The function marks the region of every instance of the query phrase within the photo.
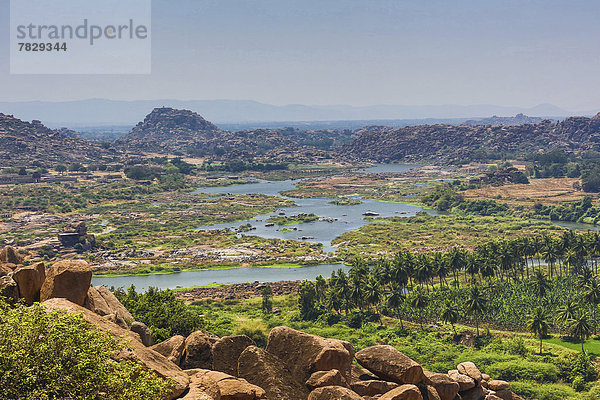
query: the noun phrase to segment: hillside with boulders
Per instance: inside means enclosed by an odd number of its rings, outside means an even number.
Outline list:
[[[351,143],[338,148],[339,157],[352,157],[356,159],[383,162],[413,162],[423,160],[429,160],[440,163],[467,163],[471,161],[509,157],[521,157],[528,154],[555,149],[560,149],[578,152],[600,149],[600,113],[591,118],[581,117],[572,117],[560,122],[546,120],[536,124],[526,124],[513,126],[505,125],[461,125],[457,126],[440,124],[412,126],[398,129],[379,126],[366,127],[358,132],[358,137]]]
[[[186,337],[177,335],[155,344],[150,329],[143,323],[137,322],[112,292],[103,287],[90,287],[92,271],[87,262],[80,260],[67,260],[59,261],[48,267],[41,262],[31,265],[14,247],[6,246],[0,253],[0,295],[14,303],[23,300],[22,308],[39,301],[48,312],[58,311],[80,315],[92,330],[98,330],[115,339],[121,346],[121,350],[112,352],[111,358],[115,363],[124,360],[132,361],[170,383],[167,399],[208,400],[417,400],[517,400],[522,398],[510,391],[510,382],[494,379],[480,371],[473,362],[463,362],[446,373],[435,373],[424,370],[422,366],[392,346],[380,344],[367,347],[356,352],[351,342],[309,334],[284,326],[275,327],[270,331],[265,349],[259,348],[252,339],[245,335],[218,337],[206,331],[195,331]]]
[[[99,143],[82,139],[74,132],[65,128],[58,130],[49,129],[39,121],[26,122],[12,116],[0,113],[0,166],[29,165],[46,165],[56,163],[102,161],[109,161],[113,160],[117,152],[109,146],[103,146]]]

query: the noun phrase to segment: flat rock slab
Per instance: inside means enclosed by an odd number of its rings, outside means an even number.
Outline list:
[[[386,345],[377,345],[368,347],[358,352],[355,357],[361,366],[367,369],[379,377],[402,384],[417,384],[423,381],[424,377],[423,367],[419,364],[405,355],[392,346]]]

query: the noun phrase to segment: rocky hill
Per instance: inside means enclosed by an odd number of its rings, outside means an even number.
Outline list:
[[[543,121],[537,124],[527,124],[515,126],[495,125],[473,126],[464,125],[456,126],[440,124],[415,126],[398,129],[376,126],[366,127],[358,132],[359,136],[350,144],[342,146],[338,151],[339,156],[365,160],[374,160],[379,162],[432,160],[443,163],[462,162],[505,156],[521,156],[535,152],[556,149],[563,149],[576,151],[591,150],[598,150],[600,145],[600,113],[593,118],[577,117],[568,118],[561,122]]]
[[[98,161],[104,159],[110,159],[115,155],[115,151],[96,142],[92,142],[81,139],[73,132],[65,129],[59,130],[52,130],[45,126],[39,121],[35,120],[30,123],[5,114],[0,114],[0,166],[36,165],[52,165],[58,163],[89,161]]]
[[[188,110],[179,110],[171,108],[156,108],[134,127],[131,132],[116,141],[115,145],[128,149],[132,149],[144,151],[180,151],[201,156],[206,155],[223,155],[234,150],[237,157],[246,153],[263,153],[274,148],[294,146],[294,142],[273,131],[260,129],[251,131],[230,132],[222,130],[196,113]]]
[[[487,118],[480,119],[474,120],[468,120],[463,123],[466,125],[513,125],[534,124],[542,122],[544,118],[536,117],[531,117],[520,113],[512,117],[500,117],[495,115],[491,117]]]

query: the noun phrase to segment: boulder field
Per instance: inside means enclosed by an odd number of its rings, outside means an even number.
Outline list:
[[[103,287],[90,287],[91,270],[85,261],[60,261],[47,268],[41,263],[27,266],[14,248],[0,250],[0,295],[14,301],[21,299],[28,304],[39,301],[50,310],[65,310],[70,313],[79,313],[92,326],[113,336],[123,343],[123,349],[111,355],[114,360],[131,359],[138,361],[146,368],[174,382],[173,390],[167,399],[206,400],[496,400],[521,400],[519,396],[510,391],[510,383],[493,379],[480,371],[473,362],[464,362],[446,373],[429,372],[393,346],[385,345],[374,345],[355,352],[351,343],[304,333],[282,325],[271,330],[265,350],[257,347],[251,338],[243,335],[220,338],[208,332],[196,331],[187,337],[175,336],[153,345],[151,331],[143,323],[134,321],[133,317],[111,292]]]

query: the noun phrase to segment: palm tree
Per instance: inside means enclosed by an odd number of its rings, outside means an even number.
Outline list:
[[[556,323],[562,326],[566,326],[570,324],[576,317],[579,310],[579,306],[577,302],[573,300],[569,300],[565,306],[561,307],[558,311],[556,319]]]
[[[418,310],[421,329],[424,330],[423,325],[423,315],[422,311],[426,308],[429,302],[428,297],[423,290],[422,287],[418,287],[414,290],[410,299],[410,303],[411,307],[415,308]]]
[[[591,328],[589,324],[588,319],[586,314],[582,312],[572,323],[570,327],[570,332],[573,337],[578,340],[581,340],[582,348],[582,352],[584,352],[584,343],[586,339],[590,337],[591,333]]]
[[[450,302],[447,302],[442,312],[442,318],[445,323],[447,323],[451,324],[451,325],[456,337],[457,333],[454,324],[456,323],[459,317],[459,315],[458,311],[454,305]]]
[[[540,347],[539,354],[542,355],[542,347],[543,343],[542,339],[548,334],[549,326],[546,313],[542,307],[537,307],[533,314],[530,317],[527,323],[528,330],[536,337],[540,339]]]
[[[379,304],[381,299],[381,295],[380,286],[376,279],[372,275],[365,284],[364,293],[365,299],[367,304],[374,307],[376,312],[379,314]],[[380,316],[379,318],[380,323],[382,323]]]
[[[551,288],[551,282],[542,271],[538,268],[532,277],[532,284],[540,302]]]
[[[388,293],[387,302],[390,307],[395,310],[398,317],[400,321],[402,330],[404,330],[403,322],[402,318],[400,314],[400,305],[405,301],[404,289],[401,285],[397,284],[392,284]]]
[[[469,297],[465,303],[466,311],[469,315],[471,315],[475,317],[477,336],[479,336],[479,318],[483,312],[487,309],[487,301],[486,299],[477,286],[472,286],[470,289]]]
[[[600,285],[597,278],[593,278],[585,287],[584,299],[592,305],[592,322],[594,326],[594,333],[597,334],[596,314],[596,310],[600,301]]]

